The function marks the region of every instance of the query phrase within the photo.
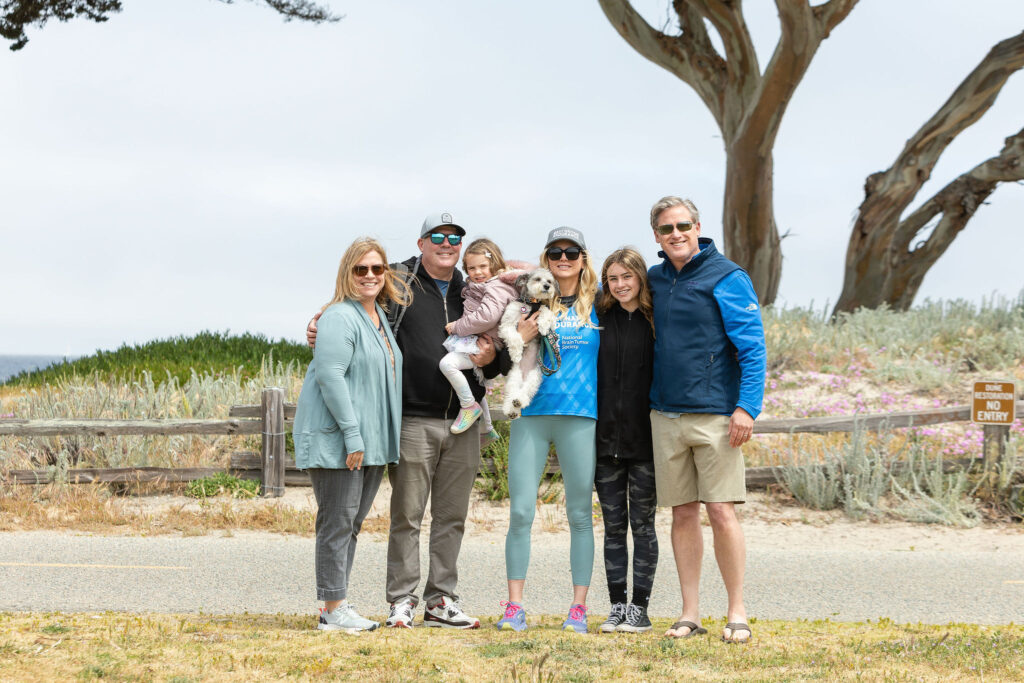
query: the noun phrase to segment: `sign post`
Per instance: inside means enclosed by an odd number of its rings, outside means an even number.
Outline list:
[[[986,471],[991,470],[995,463],[1000,461],[1005,454],[1006,444],[1009,437],[1009,429],[1015,418],[1015,387],[1013,382],[997,381],[980,381],[974,383],[971,417],[971,421],[983,425],[983,453]]]

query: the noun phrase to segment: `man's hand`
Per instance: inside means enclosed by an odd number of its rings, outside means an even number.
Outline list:
[[[323,312],[319,312],[314,315],[307,326],[306,335],[307,343],[310,348],[314,348],[317,334],[317,323]]]
[[[477,354],[471,354],[469,357],[474,364],[479,367],[484,367],[493,362],[496,356],[496,351],[493,342],[487,334],[482,334],[477,337],[477,344],[479,351]]]
[[[729,443],[731,447],[738,447],[749,441],[752,435],[754,420],[743,408],[736,408],[729,421]]]
[[[363,461],[364,453],[363,451],[357,451],[347,455],[346,464],[349,470],[355,469],[360,470]]]
[[[539,335],[537,321],[539,314],[539,310],[528,317],[524,314],[520,316],[520,321],[517,325],[517,330],[522,338],[524,343],[528,343]]]

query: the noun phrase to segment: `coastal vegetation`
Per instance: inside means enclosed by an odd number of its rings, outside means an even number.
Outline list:
[[[845,415],[936,408],[967,403],[974,380],[1016,380],[1020,397],[1024,378],[1024,298],[983,302],[927,302],[909,311],[863,310],[831,319],[826,308],[765,308],[764,319],[769,356],[763,419]],[[980,473],[969,467],[945,471],[941,461],[979,458],[983,430],[971,422],[869,433],[839,434],[758,435],[745,450],[748,466],[775,465],[786,468],[776,488],[780,501],[821,509],[837,509],[854,518],[894,518],[969,526],[987,519],[1020,519],[1024,511],[1024,430],[1019,419],[1011,427],[1007,453],[994,471]],[[296,401],[310,352],[301,344],[271,341],[259,335],[204,333],[96,354],[59,367],[20,376],[0,387],[0,416],[33,419],[68,417],[117,419],[226,418],[231,405],[258,403],[263,387],[283,386],[288,401]],[[193,436],[93,438],[81,437],[0,438],[0,470],[49,468],[59,485],[70,467],[225,467],[234,450],[259,450],[259,436]],[[477,484],[484,498],[501,499],[507,495],[501,464],[507,461],[507,439],[501,439],[484,454],[499,466]],[[14,494],[0,492],[0,503]]]

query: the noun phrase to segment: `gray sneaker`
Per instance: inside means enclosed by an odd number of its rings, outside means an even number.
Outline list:
[[[378,623],[359,616],[352,604],[344,603],[331,612],[321,608],[317,629],[322,630],[341,630],[351,633],[357,633],[363,631],[372,631],[380,627]]]
[[[608,617],[600,627],[600,632],[605,633],[610,633],[615,632],[617,627],[625,621],[626,615],[626,603],[616,603],[611,606],[611,611]]]

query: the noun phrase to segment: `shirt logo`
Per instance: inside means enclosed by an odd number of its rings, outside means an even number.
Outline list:
[[[751,303],[746,306],[744,310],[751,312],[758,310],[758,307],[756,303]]]

